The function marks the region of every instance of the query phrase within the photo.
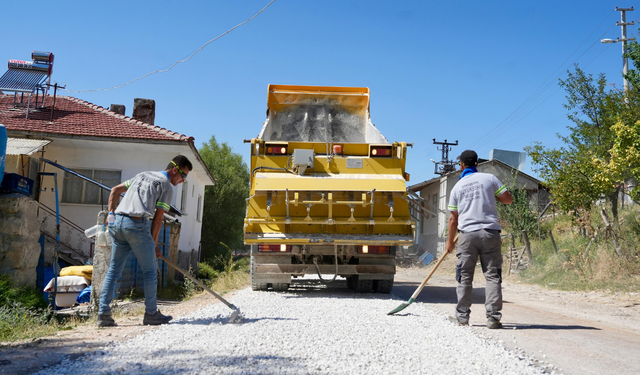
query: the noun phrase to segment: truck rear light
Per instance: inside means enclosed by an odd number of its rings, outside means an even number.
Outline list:
[[[342,154],[342,145],[333,145],[333,154],[340,155]]]
[[[371,156],[374,157],[390,157],[392,153],[391,147],[373,147],[375,148],[371,148]]]
[[[287,153],[287,148],[286,146],[276,145],[268,145],[266,148],[266,152],[267,154],[276,155],[286,155]]]
[[[358,251],[359,253],[368,254],[389,254],[390,252],[390,247],[388,246],[372,246],[364,245],[358,247]]]
[[[260,252],[291,252],[291,246],[289,245],[283,245],[285,244],[279,245],[278,244],[272,245],[260,244],[258,248],[259,253]]]

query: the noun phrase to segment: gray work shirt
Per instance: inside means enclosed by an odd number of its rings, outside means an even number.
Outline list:
[[[155,209],[158,208],[169,211],[173,193],[173,187],[165,171],[160,172],[149,171],[139,173],[131,179],[123,182],[127,190],[123,198],[115,211],[116,214],[123,214],[131,216],[141,216],[149,218],[153,218]]]
[[[496,197],[507,191],[506,187],[492,174],[484,173],[472,173],[462,178],[454,187],[451,192],[448,210],[458,212],[458,230],[465,232],[470,232],[485,229],[489,229],[500,230],[501,228],[498,222],[498,217],[496,203]]]

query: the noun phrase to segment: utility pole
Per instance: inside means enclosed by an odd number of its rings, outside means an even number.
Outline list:
[[[455,141],[455,143],[448,143],[446,139],[442,142],[436,142],[435,137],[433,140],[433,144],[440,145],[443,147],[437,149],[442,152],[442,159],[439,163],[434,161],[435,165],[435,174],[443,175],[451,172],[455,171],[455,162],[449,160],[449,151],[451,150],[451,146],[458,146],[458,140]]]
[[[604,43],[611,43],[622,42],[623,66],[623,87],[625,94],[629,89],[629,84],[627,79],[628,69],[628,58],[626,57],[627,51],[627,41],[635,40],[635,38],[627,38],[627,30],[626,26],[630,25],[634,25],[634,21],[626,22],[626,12],[635,10],[633,7],[629,8],[620,8],[616,7],[616,11],[621,11],[621,21],[616,23],[616,26],[621,26],[621,36],[615,40],[611,39],[602,39],[601,42]]]

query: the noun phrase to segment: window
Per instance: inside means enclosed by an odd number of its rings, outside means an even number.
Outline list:
[[[437,217],[437,214],[439,208],[438,199],[438,194],[436,193],[432,195],[432,209],[436,214],[434,217]]]
[[[200,195],[198,195],[197,208],[196,220],[199,222],[203,221],[202,220],[202,196]]]
[[[96,205],[98,204],[107,205],[110,191],[105,190],[68,172],[65,172],[63,186],[62,203],[92,204]],[[121,182],[121,171],[105,170],[79,169],[75,169],[76,172],[112,188]]]
[[[182,187],[180,209],[183,212],[185,212],[187,208],[188,187],[188,181],[184,181]]]

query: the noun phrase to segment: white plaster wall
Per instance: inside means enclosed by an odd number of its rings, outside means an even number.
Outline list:
[[[419,195],[430,203],[433,203],[433,195],[437,194],[436,208],[425,204],[427,210],[431,211],[428,219],[421,215],[419,225],[420,231],[418,239],[418,248],[420,252],[425,251],[429,252],[435,255],[438,244],[438,222],[441,197],[440,196],[439,182],[434,182],[423,189],[419,191]]]
[[[163,171],[171,159],[178,154],[182,154],[188,157],[195,167],[197,160],[188,145],[180,146],[89,141],[70,140],[55,140],[45,148],[44,157],[70,169],[81,169],[86,168],[97,169],[120,170],[122,182],[133,177],[138,173],[149,170]],[[190,251],[198,248],[201,236],[202,223],[196,221],[197,203],[198,193],[204,198],[204,190],[205,184],[196,173],[190,173],[187,179],[189,183],[189,195],[187,199],[186,215],[177,219],[182,223],[180,239],[178,247],[180,251]],[[95,225],[98,212],[108,206],[60,203],[60,213],[68,219],[83,228],[88,228]],[[44,177],[41,188],[45,189],[40,196],[40,201],[55,210],[55,198],[53,190],[53,177]],[[64,171],[45,163],[45,172],[58,172],[59,199],[62,199],[63,189]],[[180,203],[182,183],[174,188],[172,204],[180,209]],[[190,196],[192,190],[195,197]]]

